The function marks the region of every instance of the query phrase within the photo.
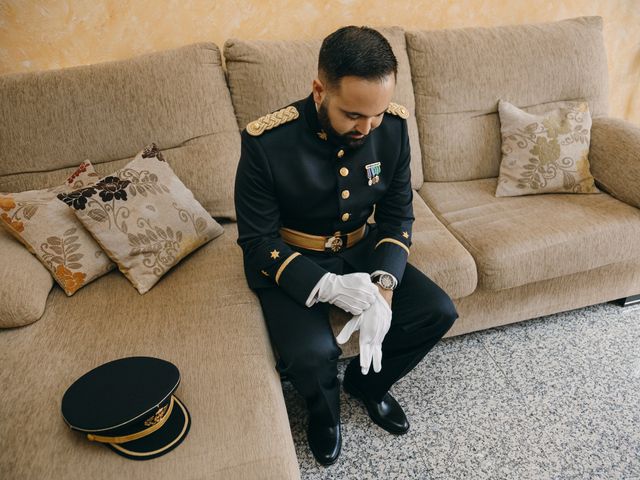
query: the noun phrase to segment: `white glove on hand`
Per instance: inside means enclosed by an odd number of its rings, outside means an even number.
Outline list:
[[[372,283],[368,273],[360,272],[343,275],[337,275],[329,272],[322,277],[318,284],[318,301],[331,303],[340,308],[354,315],[358,315],[369,308],[376,300],[376,294],[379,293],[376,285]]]
[[[381,372],[381,366],[382,352],[381,348],[384,338],[389,330],[392,316],[392,310],[387,302],[377,290],[376,293],[376,301],[372,306],[361,314],[353,317],[350,321],[347,322],[336,338],[337,341],[340,345],[346,343],[355,331],[360,330],[359,346],[360,350],[360,363],[362,374],[367,375],[372,362],[375,373]]]

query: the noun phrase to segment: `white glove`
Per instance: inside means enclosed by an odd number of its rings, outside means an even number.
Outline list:
[[[375,373],[381,372],[381,366],[382,352],[381,348],[384,338],[389,330],[392,316],[392,310],[387,302],[377,290],[376,292],[376,301],[372,306],[361,314],[353,317],[350,321],[347,322],[336,338],[339,344],[343,344],[347,342],[351,336],[356,330],[360,330],[359,346],[360,350],[360,362],[361,370],[363,375],[367,374],[372,363]]]
[[[318,290],[318,301],[331,303],[344,310],[357,316],[369,308],[375,301],[378,290],[377,286],[372,283],[368,273],[360,272],[343,275],[337,275],[329,272],[322,277],[317,286]]]

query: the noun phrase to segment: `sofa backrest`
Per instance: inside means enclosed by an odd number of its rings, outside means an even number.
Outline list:
[[[311,84],[317,73],[318,55],[322,40],[298,41],[250,41],[231,39],[225,43],[224,53],[230,90],[239,128],[243,129],[250,121],[307,96],[311,93]],[[423,180],[420,146],[415,115],[415,103],[409,63],[406,50],[404,30],[398,27],[387,27],[378,29],[389,42],[398,61],[398,77],[394,101],[407,107],[411,114],[408,123],[409,134],[412,153],[411,166],[413,188],[418,189],[422,186]]]
[[[101,175],[106,175],[128,162],[147,144],[155,141],[176,173],[212,216],[234,218],[233,195],[233,179],[240,151],[240,138],[222,66],[220,50],[213,43],[199,43],[171,50],[153,53],[126,60],[41,72],[0,76],[0,146],[0,192],[12,192],[43,188],[61,183],[82,160],[89,159]]]
[[[592,117],[608,114],[608,77],[606,53],[602,35],[602,17],[591,16],[546,23],[485,28],[471,28],[407,32],[407,49],[412,71],[425,181],[459,181],[494,177],[498,176],[501,157],[500,125],[497,111],[498,99],[504,99],[528,112],[537,113],[554,108],[562,101],[581,99],[587,100]]]
[[[234,176],[240,153],[240,131],[249,121],[308,95],[317,69],[317,58],[321,41],[251,41],[229,40],[224,44],[229,88],[222,68],[220,51],[212,42],[199,43],[124,60],[58,70],[0,76],[0,193],[42,188],[62,183],[81,161],[89,159],[103,176],[122,166],[147,144],[155,141],[179,176],[213,217],[235,219],[233,200]],[[567,100],[586,99],[593,118],[608,114],[608,76],[601,17],[582,17],[558,22],[486,28],[472,28],[406,32],[397,27],[381,28],[398,58],[399,70],[395,101],[406,106],[412,114],[408,122],[412,154],[412,186],[418,190],[424,181],[456,181],[495,177],[499,174],[501,140],[497,104],[500,97],[530,112],[539,113]]]

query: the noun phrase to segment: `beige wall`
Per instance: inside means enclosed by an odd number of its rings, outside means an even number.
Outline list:
[[[526,0],[472,0],[455,2],[443,0],[336,0],[332,1],[258,0],[134,0],[128,1],[106,0],[0,0],[0,74],[48,69],[126,58],[139,53],[154,51],[198,41],[212,41],[221,46],[227,38],[234,37],[249,39],[283,39],[323,37],[339,26],[347,24],[372,25],[399,25],[409,29],[434,29],[473,26],[487,26],[548,21],[584,15],[601,15],[604,19],[604,35],[609,59],[611,115],[627,119],[640,125],[640,0],[570,0],[556,1]]]

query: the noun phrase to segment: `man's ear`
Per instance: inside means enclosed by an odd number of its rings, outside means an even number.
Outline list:
[[[326,91],[325,87],[321,81],[317,78],[312,81],[312,90],[314,102],[319,106],[323,100],[326,95]]]

